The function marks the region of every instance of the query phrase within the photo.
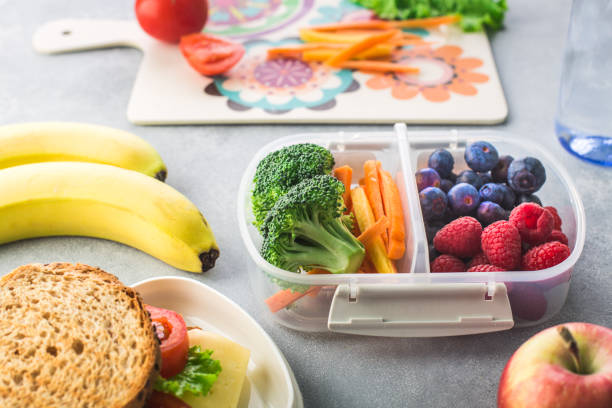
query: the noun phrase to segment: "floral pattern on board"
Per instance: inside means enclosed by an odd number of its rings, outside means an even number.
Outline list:
[[[367,20],[374,17],[374,13],[368,9],[362,7],[348,0],[342,0],[335,6],[328,5],[319,7],[315,10],[320,14],[312,19],[308,22],[313,25],[320,24],[333,23],[341,21],[360,20]]]
[[[473,71],[483,65],[483,61],[477,58],[461,57],[463,51],[461,47],[452,45],[445,45],[438,48],[424,47],[417,47],[410,49],[405,48],[395,51],[392,61],[420,68],[420,73],[416,75],[412,74],[398,74],[394,73],[374,74],[366,83],[367,87],[374,90],[391,89],[391,94],[395,99],[402,100],[412,99],[420,94],[428,101],[440,103],[450,99],[452,93],[467,96],[472,96],[478,94],[478,88],[473,84],[480,84],[488,82],[489,76]]]
[[[282,114],[297,108],[307,108],[315,110],[325,110],[333,108],[336,103],[335,98],[339,93],[356,91],[360,87],[353,79],[351,70],[338,70],[317,62],[306,62],[291,58],[283,58],[267,60],[265,50],[271,46],[297,43],[294,39],[278,43],[272,43],[261,41],[246,43],[247,53],[241,62],[226,76],[216,77],[213,83],[206,87],[205,92],[211,95],[224,96],[228,98],[227,106],[239,112],[256,107],[273,114]]]
[[[206,32],[226,37],[239,38],[253,38],[274,32],[287,27],[306,15],[314,5],[314,0],[209,0],[209,20],[205,28]]]

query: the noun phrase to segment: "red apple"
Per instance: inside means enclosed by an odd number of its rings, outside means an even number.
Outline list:
[[[544,330],[532,337],[517,350],[508,362],[502,374],[498,392],[498,408],[525,408],[529,407],[548,408],[612,408],[612,329],[588,323],[567,323]]]

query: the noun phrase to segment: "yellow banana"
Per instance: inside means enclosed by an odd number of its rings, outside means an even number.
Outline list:
[[[0,126],[0,169],[31,163],[54,161],[66,161],[91,162],[111,165],[140,172],[164,181],[167,173],[166,167],[156,150],[144,140],[137,136],[125,131],[103,126],[79,123],[65,122],[35,122]]]
[[[205,271],[213,267],[219,252],[214,236],[207,222],[197,208],[183,195],[165,183],[140,173],[108,165],[79,162],[45,162],[12,167],[0,171],[0,244],[33,237],[66,235],[71,236],[86,236],[114,240],[141,250],[177,268],[193,272]]]

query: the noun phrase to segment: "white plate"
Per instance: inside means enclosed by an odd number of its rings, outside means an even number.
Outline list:
[[[277,346],[256,321],[231,300],[209,287],[192,279],[177,277],[162,277],[144,280],[133,285],[147,304],[176,311],[183,316],[188,326],[198,326],[205,330],[214,331],[242,345],[252,351],[247,371],[247,380],[243,388],[239,408],[303,408],[303,402],[299,387],[287,362]]]

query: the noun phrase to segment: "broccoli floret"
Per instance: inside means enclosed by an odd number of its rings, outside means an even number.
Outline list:
[[[331,174],[334,163],[334,159],[330,151],[316,144],[306,143],[287,146],[269,154],[258,164],[254,178],[254,188],[252,194],[252,206],[255,217],[255,225],[260,229],[269,211],[280,197],[284,195],[291,187],[304,180],[317,175]]]
[[[345,208],[342,200],[343,184],[332,176],[320,175],[305,180],[292,187],[285,195],[280,198],[269,212],[262,227],[264,238],[261,254],[271,264],[288,271],[309,270],[315,268],[324,269],[332,273],[356,273],[365,255],[365,248],[351,233],[343,221],[342,213]]]

